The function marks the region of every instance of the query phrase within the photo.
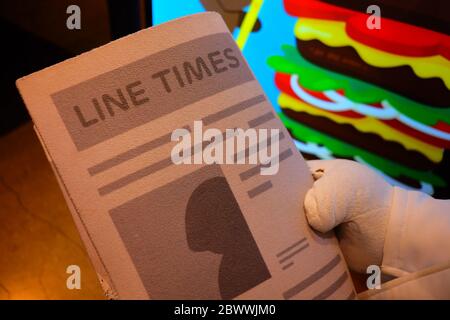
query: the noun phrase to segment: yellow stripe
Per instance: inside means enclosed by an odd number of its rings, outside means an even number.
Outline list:
[[[249,6],[249,10],[246,14],[240,27],[240,31],[236,40],[238,47],[243,50],[249,36],[253,29],[258,17],[261,8],[264,0],[252,0]]]
[[[417,76],[424,78],[438,77],[443,80],[447,88],[450,88],[450,61],[439,55],[424,57],[411,57],[393,54],[364,45],[352,39],[346,34],[345,27],[345,22],[326,20],[300,18],[297,22],[295,28],[295,35],[298,39],[306,41],[316,39],[331,47],[352,46],[358,53],[361,58],[367,63],[374,66],[384,68],[406,65],[411,66]]]
[[[337,123],[343,124],[342,123],[351,125],[361,132],[367,132],[374,133],[389,141],[394,141],[403,145],[406,149],[418,151],[426,156],[432,161],[437,163],[441,161],[443,157],[443,149],[430,145],[411,136],[405,134],[393,128],[374,118],[370,117],[358,118],[356,119],[342,116],[313,107],[282,92],[278,99],[278,103],[283,108],[287,108],[296,111],[300,111],[317,116],[323,116]]]

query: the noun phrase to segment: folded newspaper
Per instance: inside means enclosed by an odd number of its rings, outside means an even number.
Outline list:
[[[76,224],[107,295],[112,298],[131,299],[350,299],[355,297],[354,289],[344,260],[334,235],[320,235],[309,229],[303,213],[303,197],[312,184],[310,172],[240,52],[221,17],[215,13],[202,13],[175,20],[131,35],[18,80],[17,85],[34,122],[36,131],[57,177]]]

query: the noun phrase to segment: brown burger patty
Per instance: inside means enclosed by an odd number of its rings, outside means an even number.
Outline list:
[[[448,108],[450,99],[450,90],[447,89],[442,79],[437,77],[424,79],[416,76],[410,66],[404,66],[385,68],[380,68],[372,66],[362,60],[355,49],[351,46],[339,47],[329,47],[318,40],[311,40],[305,41],[297,39],[297,47],[302,56],[313,63],[330,70],[340,73],[348,75],[398,93],[409,98],[435,107]]]
[[[401,144],[397,142],[385,140],[376,134],[372,133],[365,133],[359,131],[349,124],[339,124],[323,116],[314,116],[304,112],[298,112],[284,107],[282,110],[289,118],[337,139],[355,146],[403,165],[419,170],[431,170],[437,165],[421,153],[416,151],[408,150]]]

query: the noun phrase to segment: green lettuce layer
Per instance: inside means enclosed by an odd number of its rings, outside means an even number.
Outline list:
[[[450,124],[450,107],[445,109],[437,108],[419,103],[376,86],[320,67],[308,61],[301,56],[295,47],[288,45],[282,45],[284,56],[275,56],[269,57],[268,62],[269,66],[279,72],[290,74],[298,74],[300,84],[307,89],[317,91],[333,90],[344,89],[346,97],[356,102],[369,104],[386,100],[400,112],[422,123],[429,125],[433,125],[440,121]]]
[[[290,130],[294,137],[302,141],[312,142],[326,146],[331,152],[337,156],[353,158],[354,156],[358,156],[374,167],[395,178],[403,175],[419,181],[427,182],[438,187],[443,187],[447,185],[445,180],[431,172],[427,171],[420,171],[409,168],[369,152],[365,150],[342,141],[320,132],[295,121],[289,118],[280,111],[278,115],[286,127]]]

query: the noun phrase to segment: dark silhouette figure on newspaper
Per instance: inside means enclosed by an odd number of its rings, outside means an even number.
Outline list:
[[[193,251],[209,251],[223,255],[219,270],[218,281],[222,299],[232,299],[247,291],[271,277],[235,198],[225,178],[220,176],[205,181],[194,190],[188,202],[186,212],[186,230],[188,246]]]

